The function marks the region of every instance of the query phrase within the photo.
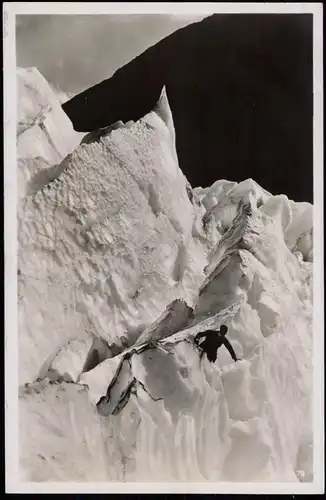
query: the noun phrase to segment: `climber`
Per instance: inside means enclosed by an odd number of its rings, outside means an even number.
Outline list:
[[[212,330],[207,330],[203,332],[199,332],[194,339],[194,343],[202,349],[201,358],[205,352],[209,361],[214,363],[217,358],[217,351],[222,344],[226,347],[234,361],[240,360],[237,358],[232,346],[229,341],[225,337],[228,330],[227,325],[221,325],[220,330],[216,331]],[[198,342],[201,337],[205,337],[205,339],[200,345]]]

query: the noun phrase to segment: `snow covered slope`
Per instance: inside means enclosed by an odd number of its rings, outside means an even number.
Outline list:
[[[117,480],[132,481],[312,481],[311,365],[312,339],[312,205],[292,202],[285,196],[273,196],[250,179],[240,183],[218,180],[210,187],[192,189],[178,166],[172,117],[164,89],[154,110],[136,123],[120,124],[89,137],[51,171],[51,183],[44,179],[20,200],[18,215],[19,227],[19,321],[20,441],[22,478],[34,481]],[[228,337],[241,361],[234,363],[223,346],[219,351],[217,362],[211,365],[192,342],[197,332],[218,327],[228,325]]]
[[[27,197],[21,205],[19,233],[19,268],[21,275],[20,319],[21,323],[20,362],[21,382],[29,382],[37,376],[41,363],[54,354],[63,344],[75,338],[82,339],[98,337],[109,343],[121,343],[122,337],[134,338],[159,315],[173,299],[182,298],[193,305],[204,276],[203,269],[207,262],[206,254],[217,238],[217,232],[212,229],[207,237],[200,221],[204,210],[201,204],[193,204],[189,199],[186,179],[178,168],[171,135],[159,113],[167,98],[163,94],[158,109],[130,128],[114,130],[108,137],[102,137],[100,141],[82,145],[58,167],[55,180],[38,191],[35,196]]]
[[[74,131],[71,122],[62,109],[60,103],[70,98],[63,93],[57,94],[35,67],[17,69],[17,142],[19,193],[21,198],[28,189],[28,184],[39,185],[39,179],[34,175],[39,173],[43,180],[44,175],[47,182],[51,177],[51,169],[47,174],[47,169],[61,162],[61,160],[77,146],[82,135]]]

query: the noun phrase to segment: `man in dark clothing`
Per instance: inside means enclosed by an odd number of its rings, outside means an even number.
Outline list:
[[[220,330],[216,331],[212,330],[207,330],[203,332],[199,332],[196,336],[194,340],[195,344],[202,349],[201,358],[204,352],[207,354],[207,357],[210,362],[215,362],[217,358],[217,351],[222,344],[226,347],[234,361],[240,360],[237,358],[232,346],[229,341],[225,337],[228,330],[227,325],[221,325]],[[200,338],[205,337],[205,340],[200,344],[198,343]]]

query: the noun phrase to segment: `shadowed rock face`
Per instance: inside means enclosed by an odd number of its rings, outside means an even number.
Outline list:
[[[225,178],[238,182],[250,177],[274,194],[285,194],[296,201],[313,201],[313,97],[312,74],[312,15],[273,15],[253,14],[225,15],[217,14],[181,29],[164,39],[121,68],[110,78],[76,96],[62,106],[73,123],[75,130],[86,132],[107,126],[119,120],[125,122],[138,119],[153,109],[165,84],[175,124],[177,149],[180,166],[193,187],[210,185],[217,179]]]

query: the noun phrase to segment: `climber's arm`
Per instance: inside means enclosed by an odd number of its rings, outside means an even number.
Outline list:
[[[224,345],[227,349],[231,356],[234,361],[237,361],[237,358],[232,346],[228,340],[224,337],[223,342]]]
[[[205,331],[206,332],[201,332],[197,333],[197,334],[194,339],[194,343],[198,345],[198,341],[202,338],[207,336],[207,332]]]

